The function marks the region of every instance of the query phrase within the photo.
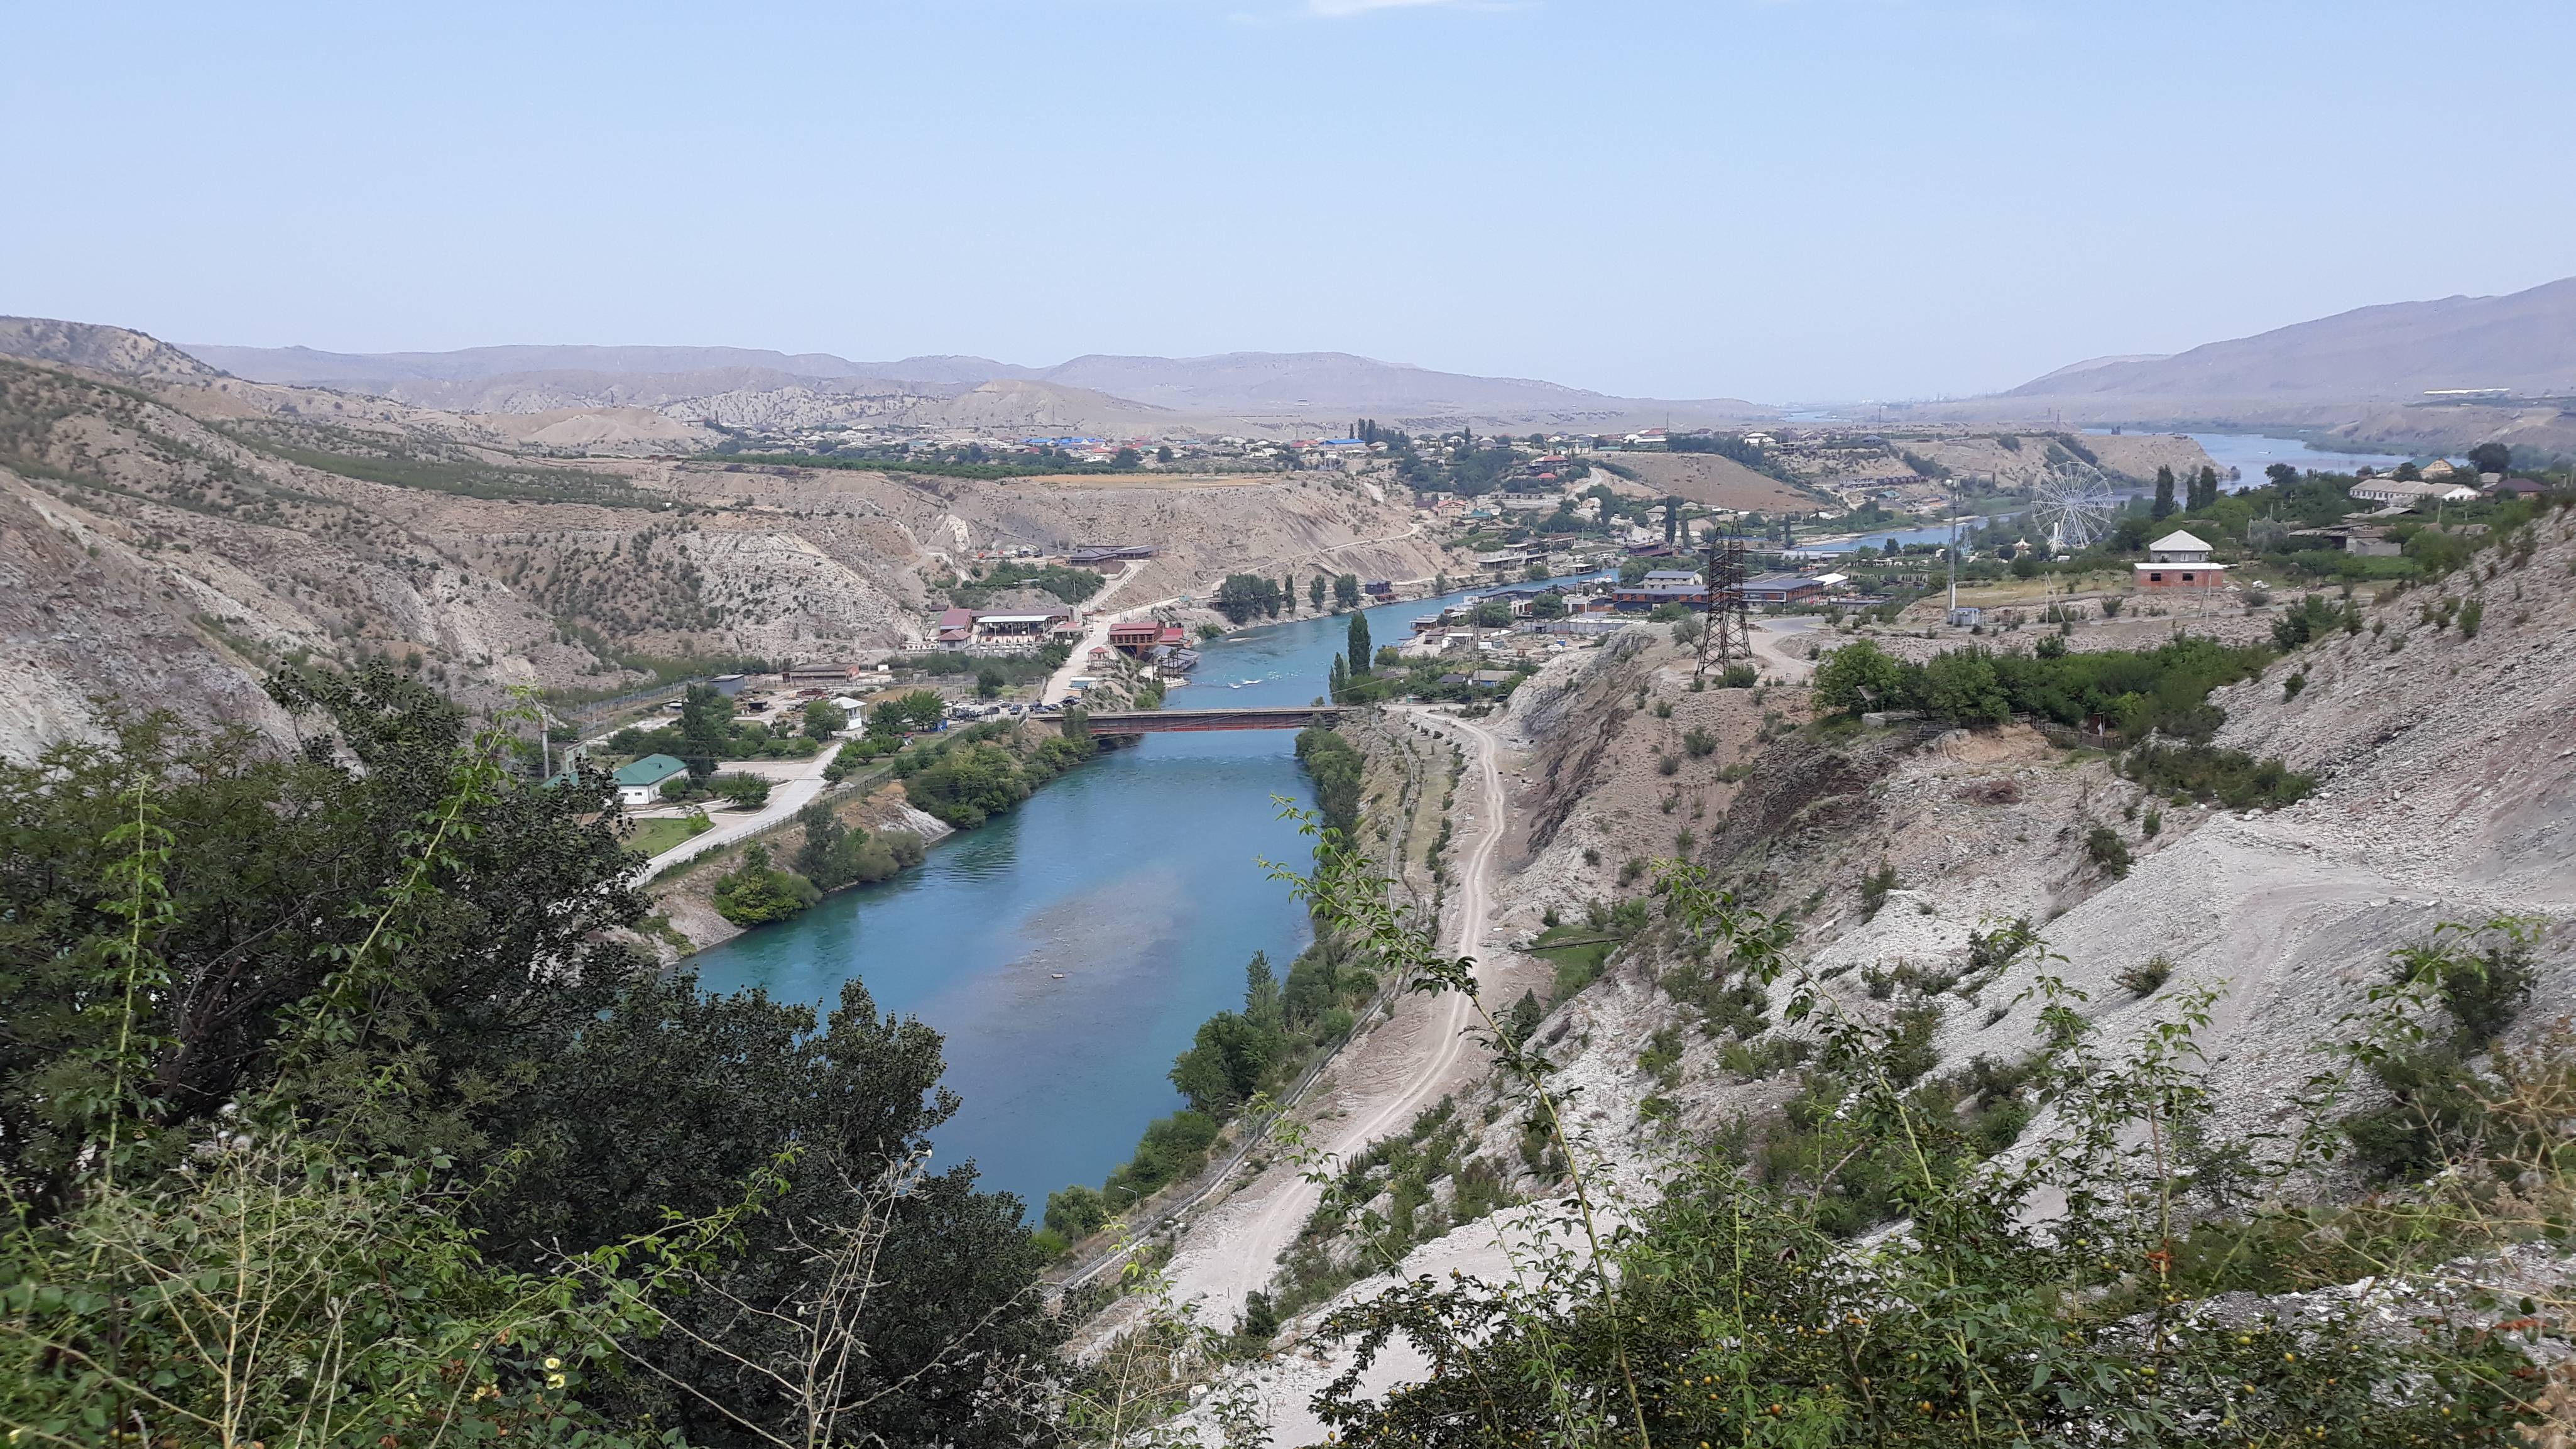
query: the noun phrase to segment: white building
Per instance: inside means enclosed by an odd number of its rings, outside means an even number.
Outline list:
[[[2347,491],[2353,499],[2388,506],[2413,507],[2425,502],[2459,502],[2473,500],[2479,496],[2476,489],[2464,484],[2434,481],[2414,481],[2375,477],[2357,482]]]
[[[2190,587],[2207,588],[2222,583],[2226,566],[2209,562],[2213,546],[2182,529],[2149,544],[2149,560],[2133,564],[2133,583],[2140,589],[2156,589]]]

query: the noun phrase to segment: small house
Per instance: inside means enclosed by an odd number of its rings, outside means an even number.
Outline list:
[[[1108,642],[1112,648],[1134,655],[1141,655],[1163,641],[1164,624],[1155,618],[1141,621],[1114,623],[1108,633]]]
[[[2149,560],[2133,564],[2133,584],[2139,588],[2209,587],[2222,582],[2226,566],[2209,562],[2213,546],[2182,529],[2149,543]]]
[[[657,753],[646,756],[620,768],[613,777],[621,804],[631,807],[647,806],[658,801],[663,784],[675,776],[685,773],[687,768],[684,762],[670,755]]]

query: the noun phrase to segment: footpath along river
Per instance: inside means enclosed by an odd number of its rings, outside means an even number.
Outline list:
[[[1311,807],[1312,792],[1294,757],[1292,731],[1153,735],[1071,772],[1011,812],[935,846],[922,866],[891,881],[838,893],[794,920],[750,932],[696,957],[701,986],[719,993],[758,987],[779,999],[834,1004],[846,979],[861,978],[881,1009],[918,1017],[946,1035],[947,1085],[964,1099],[959,1114],[935,1135],[934,1170],[972,1158],[986,1187],[1018,1193],[1035,1218],[1049,1192],[1076,1181],[1095,1185],[1130,1153],[1145,1124],[1182,1104],[1164,1074],[1206,1017],[1241,1004],[1246,961],[1263,950],[1281,975],[1311,937],[1304,912],[1260,861],[1304,865],[1308,846],[1279,815],[1274,795]],[[1171,709],[1308,703],[1321,694],[1349,625],[1347,615],[1301,618],[1210,641],[1191,685],[1170,692]],[[1405,637],[1412,619],[1464,594],[1367,610],[1377,643]]]

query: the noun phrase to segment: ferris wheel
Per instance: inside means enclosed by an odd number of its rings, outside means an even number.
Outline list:
[[[2119,504],[2105,476],[2097,469],[2084,464],[2070,469],[2052,468],[2034,483],[2033,522],[2045,532],[2052,549],[2063,551],[2081,550],[2107,535]]]

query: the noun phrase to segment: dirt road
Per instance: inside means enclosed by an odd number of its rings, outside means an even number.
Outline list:
[[[1466,1035],[1476,1020],[1472,1003],[1456,994],[1402,996],[1393,1017],[1346,1051],[1333,1070],[1335,1085],[1312,1109],[1314,1145],[1345,1159],[1377,1139],[1405,1129],[1419,1112],[1471,1079],[1486,1053]],[[1203,1216],[1185,1235],[1170,1269],[1177,1298],[1201,1300],[1209,1322],[1232,1323],[1248,1293],[1264,1287],[1320,1198],[1320,1188],[1303,1180],[1293,1166],[1280,1163]],[[1458,886],[1445,923],[1442,949],[1451,954],[1479,953],[1493,925],[1492,888],[1506,811],[1498,738],[1484,725],[1424,711],[1414,717],[1463,745],[1471,766],[1472,793],[1462,792]]]
[[[1812,662],[1788,653],[1782,646],[1790,638],[1822,626],[1822,621],[1809,616],[1761,620],[1751,629],[1749,635],[1754,653],[1767,665],[1774,677],[1785,683],[1804,683],[1816,668]]]

